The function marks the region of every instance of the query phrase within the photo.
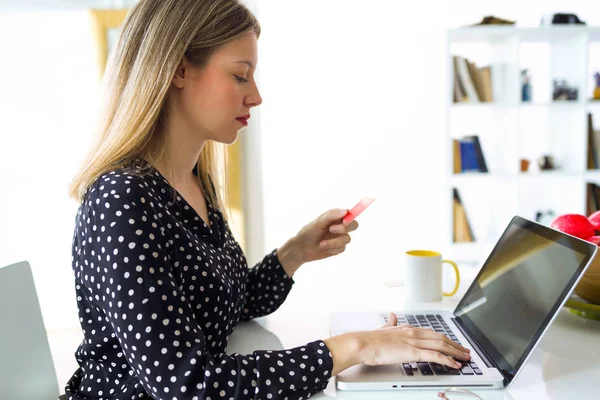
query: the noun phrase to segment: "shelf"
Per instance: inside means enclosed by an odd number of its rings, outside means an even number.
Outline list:
[[[486,43],[499,41],[503,41],[514,35],[515,31],[513,26],[477,26],[473,27],[469,27],[450,30],[448,36],[449,42],[454,43]]]
[[[592,35],[600,32],[599,28],[591,28],[586,26],[576,25],[560,25],[556,26],[552,26],[536,28],[522,28],[518,30],[519,39],[524,42],[552,42],[564,39],[568,39],[577,36],[589,34]]]
[[[507,108],[516,107],[519,105],[516,103],[506,103],[484,102],[451,102],[451,108],[461,109],[462,108]]]
[[[465,173],[454,174],[450,177],[454,181],[463,181],[477,179],[511,179],[517,177],[517,174],[499,173],[472,172],[463,172]]]
[[[596,171],[595,170],[578,172],[575,171],[569,172],[557,170],[555,171],[541,171],[517,173],[495,173],[473,172],[466,172],[458,174],[451,174],[451,181],[456,182],[472,180],[493,179],[525,179],[548,178],[576,178],[580,179],[585,178],[596,178],[600,179],[600,170]]]
[[[577,101],[554,101],[552,102],[537,103],[533,102],[529,103],[530,102],[521,102],[519,106],[526,109],[529,108],[540,108],[563,109],[583,109],[587,106],[587,102]]]
[[[477,102],[471,102],[451,103],[451,108],[461,109],[472,108],[499,108],[497,109],[514,108],[535,109],[540,108],[563,109],[583,109],[590,105],[600,105],[600,100],[585,102],[577,101],[562,101],[538,103],[533,102],[531,103],[526,102],[512,103]]]
[[[458,189],[463,208],[456,209],[451,195],[447,205],[447,237],[448,255],[460,261],[485,259],[510,218],[516,215],[533,220],[539,210],[552,210],[556,213],[584,213],[589,202],[586,182],[600,183],[600,170],[587,170],[588,142],[587,113],[600,114],[600,100],[591,99],[592,72],[599,68],[598,50],[591,47],[600,45],[600,28],[582,25],[555,26],[526,28],[513,26],[476,26],[450,30],[447,35],[448,73],[449,82],[445,95],[448,100],[446,129],[448,166],[448,194]],[[478,68],[489,65],[497,65],[498,76],[491,80],[495,102],[453,103],[454,54],[466,58]],[[453,174],[455,148],[453,141],[469,135],[478,135],[489,173],[469,172]],[[552,100],[552,77],[560,77],[579,88],[579,100]],[[462,218],[463,209],[477,242],[471,243],[451,243],[454,236],[454,218]],[[521,69],[532,70],[532,102],[521,102]],[[537,161],[542,154],[552,154],[560,169],[540,172]],[[530,159],[530,172],[519,172],[519,158]],[[485,85],[490,79],[485,76]]]
[[[586,178],[591,179],[600,179],[600,170],[587,170],[585,174]]]
[[[516,27],[512,25],[506,26],[477,26],[453,29],[449,31],[448,39],[450,43],[488,43],[501,42],[513,38],[517,38],[523,42],[551,42],[559,40],[571,38],[575,36],[589,34],[590,41],[600,41],[600,28],[577,25],[556,26],[542,27]]]

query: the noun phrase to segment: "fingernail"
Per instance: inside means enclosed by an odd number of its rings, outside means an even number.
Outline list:
[[[345,209],[341,209],[340,212],[341,215],[345,215],[347,212],[347,210]]]

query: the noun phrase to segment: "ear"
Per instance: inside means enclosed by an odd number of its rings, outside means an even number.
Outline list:
[[[172,79],[172,83],[176,88],[181,89],[184,87],[188,64],[186,59],[184,58],[179,64]]]

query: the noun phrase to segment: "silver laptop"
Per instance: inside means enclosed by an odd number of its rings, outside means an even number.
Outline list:
[[[430,328],[447,336],[471,350],[471,360],[458,369],[450,369],[437,363],[409,362],[398,365],[378,366],[356,365],[342,372],[336,378],[336,387],[341,390],[386,390],[441,389],[452,387],[461,387],[469,389],[494,389],[509,386],[519,374],[530,355],[568,298],[596,254],[597,246],[593,244],[520,217],[516,215],[510,222],[469,288],[453,312],[429,310],[404,310],[396,312],[398,323]],[[332,335],[381,327],[387,321],[387,311],[379,313],[333,313],[330,319],[330,331]]]
[[[21,400],[57,400],[59,393],[57,378],[46,333],[30,266],[28,262],[25,261],[0,268],[0,399]]]

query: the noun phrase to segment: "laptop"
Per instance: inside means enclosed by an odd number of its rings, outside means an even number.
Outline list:
[[[56,400],[59,395],[57,378],[36,291],[30,266],[28,262],[24,261],[0,268],[0,399],[21,400]]]
[[[469,389],[497,389],[510,386],[523,368],[527,360],[591,263],[597,252],[596,245],[515,215],[508,225],[465,294],[453,312],[430,310],[404,310],[396,312],[398,323],[430,328],[449,337],[471,351],[471,360],[458,369],[451,369],[437,363],[413,362],[383,366],[356,365],[343,371],[336,376],[336,387],[340,390],[394,390],[439,389],[458,387]],[[379,328],[388,320],[386,312],[338,312],[330,315],[330,331],[332,335]]]

